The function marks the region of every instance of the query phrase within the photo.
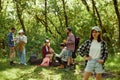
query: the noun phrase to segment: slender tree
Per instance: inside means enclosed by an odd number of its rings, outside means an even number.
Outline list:
[[[2,6],[2,1],[0,0],[0,12],[1,14]]]
[[[86,7],[88,12],[90,11],[89,5],[88,5],[86,0],[81,0],[82,2]]]
[[[24,31],[26,35],[26,31],[25,27],[24,22],[21,16],[22,16],[22,15],[21,2],[20,0],[15,0],[16,2],[17,15],[21,25],[23,30],[24,30]]]
[[[65,26],[68,27],[68,19],[66,11],[65,2],[65,0],[62,0],[64,13],[65,21]]]
[[[100,15],[97,8],[95,4],[95,2],[96,1],[92,0],[93,9],[95,9],[96,13],[98,18],[99,24],[102,30],[103,30],[103,27]]]
[[[93,16],[94,20],[94,24],[97,25],[96,21],[97,17],[95,14],[95,12],[94,5],[95,7],[94,3],[92,4]]]
[[[117,0],[113,0],[114,7],[118,21],[118,23],[119,35],[118,42],[119,40],[119,48],[120,46],[120,13],[118,7],[118,1]]]
[[[47,14],[47,0],[45,0],[45,14],[44,12],[45,18],[45,27],[47,33],[48,31],[48,27]]]

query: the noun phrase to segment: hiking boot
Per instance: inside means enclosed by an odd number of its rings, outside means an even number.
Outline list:
[[[10,65],[14,66],[16,64],[12,61],[10,61]]]
[[[70,69],[73,70],[75,69],[75,64],[71,64],[73,65],[70,65]]]
[[[56,68],[58,68],[63,69],[64,67],[64,65],[61,65]]]
[[[74,70],[76,68],[74,66],[70,66],[70,70]]]
[[[69,71],[70,70],[70,66],[67,66],[65,69],[65,71]]]

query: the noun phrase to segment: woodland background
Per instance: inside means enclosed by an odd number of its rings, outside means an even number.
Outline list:
[[[15,26],[14,27],[18,30],[23,29],[28,39],[28,42],[26,46],[27,52],[27,56],[28,56],[32,53],[41,53],[41,48],[44,43],[44,41],[46,38],[50,39],[51,43],[51,47],[55,50],[56,54],[60,52],[59,44],[66,38],[65,28],[69,26],[73,28],[73,32],[76,36],[80,37],[80,45],[86,40],[88,39],[90,35],[90,31],[92,27],[97,25],[98,26],[102,29],[102,36],[103,38],[107,43],[108,48],[109,52],[109,58],[116,59],[116,61],[119,61],[119,58],[116,58],[120,56],[120,0],[0,0],[0,56],[2,57],[1,62],[4,57],[8,59],[9,51],[7,44],[7,36],[10,31],[11,27]],[[19,34],[16,31],[15,35]],[[114,62],[111,62],[116,64],[118,64]],[[113,64],[109,65],[113,66]],[[116,70],[115,68],[111,68]],[[111,60],[107,61],[110,62]]]

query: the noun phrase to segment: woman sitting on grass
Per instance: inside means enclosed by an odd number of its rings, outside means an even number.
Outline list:
[[[47,58],[49,57],[50,59],[49,61],[48,59],[49,63],[52,63],[54,54],[55,54],[54,50],[50,47],[50,41],[49,40],[45,40],[45,43],[43,47],[42,48],[42,59],[44,62],[44,58],[48,57]]]
[[[40,65],[41,66],[49,66],[50,60],[50,56],[49,55],[45,55],[47,56],[45,57]]]

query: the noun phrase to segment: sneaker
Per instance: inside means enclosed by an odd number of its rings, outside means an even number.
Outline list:
[[[61,65],[56,68],[58,68],[63,69],[64,67],[64,65]]]
[[[69,71],[70,70],[70,66],[67,66],[65,69],[65,71]]]
[[[25,62],[24,65],[27,65]]]
[[[73,65],[69,67],[71,68],[69,69],[74,70],[75,69],[75,65]]]
[[[18,64],[23,64],[19,62]]]
[[[14,66],[16,64],[12,61],[10,61],[10,65]]]

